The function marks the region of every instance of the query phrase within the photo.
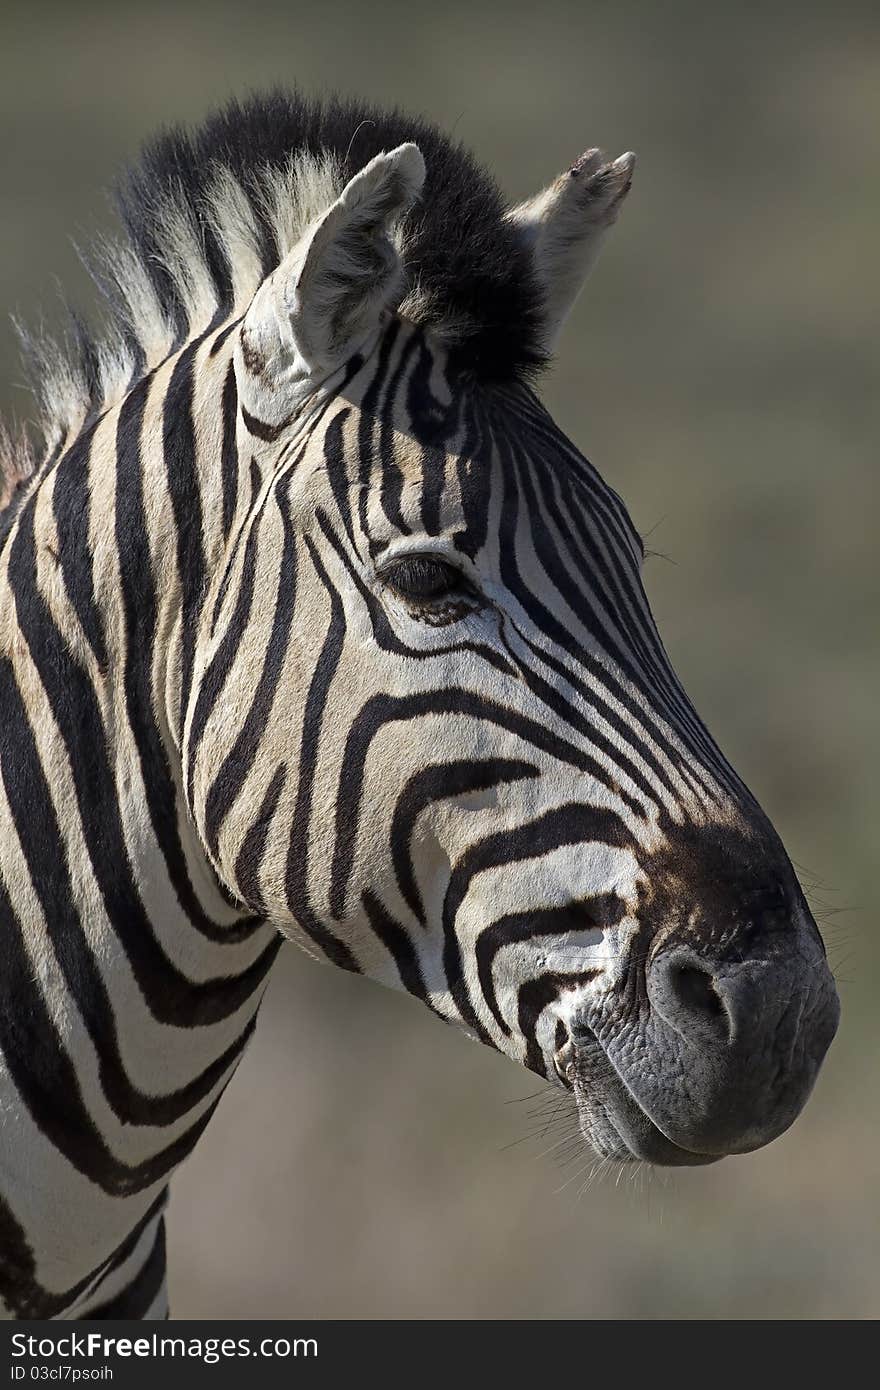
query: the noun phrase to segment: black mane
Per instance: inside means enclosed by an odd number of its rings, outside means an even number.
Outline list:
[[[482,379],[508,381],[532,374],[544,361],[538,338],[540,295],[528,257],[514,229],[504,219],[505,205],[496,184],[467,151],[426,121],[395,110],[384,111],[356,100],[316,100],[278,89],[270,94],[231,102],[192,131],[174,127],[149,143],[118,188],[117,203],[128,235],[157,290],[164,309],[186,333],[178,291],[157,257],[155,208],[168,196],[184,208],[202,233],[206,259],[223,304],[232,303],[229,273],[224,253],[204,212],[207,191],[219,163],[232,171],[250,196],[259,217],[264,274],[278,265],[278,250],[258,194],[270,171],[281,171],[293,152],[332,153],[339,159],[346,182],[377,154],[409,140],[417,143],[426,159],[427,175],[422,196],[403,223],[405,258],[409,275],[418,277],[425,326],[447,331],[463,364]]]
[[[467,150],[426,121],[397,110],[384,111],[357,100],[308,98],[294,92],[280,90],[231,102],[192,130],[174,126],[151,141],[116,186],[116,202],[125,233],[120,243],[100,244],[85,260],[104,299],[106,327],[96,332],[73,313],[61,342],[20,330],[25,359],[39,407],[43,449],[34,452],[24,431],[14,436],[0,426],[0,513],[42,457],[58,449],[172,349],[210,324],[189,322],[182,281],[187,273],[169,240],[169,209],[191,233],[193,252],[214,291],[213,321],[221,322],[235,310],[229,257],[211,214],[211,197],[223,168],[233,175],[251,207],[262,275],[270,274],[282,257],[271,207],[273,193],[284,198],[285,177],[294,156],[331,157],[344,184],[379,153],[411,140],[422,149],[427,171],[423,194],[401,223],[398,239],[410,289],[402,310],[416,322],[435,332],[451,348],[457,369],[482,382],[515,383],[533,376],[546,361],[540,342],[541,296],[529,255],[514,227],[505,220],[505,205],[498,187]],[[133,322],[131,274],[153,286],[155,322]]]

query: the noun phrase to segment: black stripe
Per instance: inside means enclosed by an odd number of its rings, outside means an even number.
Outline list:
[[[421,463],[421,493],[420,504],[422,528],[427,535],[439,535],[441,503],[445,487],[446,445],[456,432],[459,412],[459,399],[454,392],[451,406],[447,407],[435,398],[431,390],[431,374],[437,359],[429,349],[423,337],[419,334],[419,350],[414,368],[407,384],[406,400],[408,416],[420,445]]]
[[[375,453],[374,447],[377,430],[377,417],[381,416],[380,401],[382,389],[387,380],[389,364],[394,346],[401,331],[401,321],[394,317],[380,340],[378,352],[374,357],[372,378],[363,396],[358,416],[358,504],[360,535],[369,537],[368,503],[370,495]],[[357,550],[350,523],[345,526],[353,548]],[[368,542],[373,553],[372,542]]]
[[[329,421],[322,443],[323,456],[328,480],[352,551],[358,555],[358,547],[354,536],[347,465],[348,461],[345,442],[345,426],[351,414],[350,408],[343,408]],[[365,423],[368,419],[361,410],[358,421],[358,438],[360,443],[364,434]],[[365,504],[366,499],[362,494],[361,501]]]
[[[297,560],[289,494],[293,473],[287,473],[274,493],[283,533],[283,542],[272,626],[258,682],[245,719],[208,792],[205,801],[205,833],[209,851],[216,860],[219,837],[225,820],[232,808],[254,764],[274,703],[282,670],[287,656],[296,600]],[[245,611],[239,615],[239,604],[229,628],[237,648],[250,612],[250,595]],[[242,580],[242,588],[252,589],[253,575]],[[248,544],[256,537],[256,527]],[[249,564],[246,551],[245,568]]]
[[[305,543],[310,559],[330,601],[330,621],[310,683],[305,706],[298,767],[299,779],[289,842],[286,871],[286,895],[288,908],[293,918],[312,938],[330,960],[342,968],[357,971],[357,963],[349,948],[322,923],[313,910],[308,887],[308,845],[315,774],[317,767],[321,732],[329,691],[341,657],[346,630],[344,608],[339,595],[331,584],[313,543],[306,536]]]
[[[163,455],[176,532],[177,561],[182,593],[181,650],[181,679],[179,727],[182,731],[190,687],[199,612],[202,603],[206,572],[201,494],[196,462],[196,443],[193,405],[195,360],[203,335],[189,344],[180,354],[175,363],[163,403]]]
[[[68,597],[100,668],[106,669],[108,657],[102,617],[95,600],[92,557],[89,533],[90,502],[89,479],[89,459],[94,436],[94,426],[82,432],[57,465],[54,476],[53,495],[53,509],[58,536],[59,550],[58,558]]]
[[[381,470],[380,504],[386,517],[401,534],[408,535],[412,531],[402,514],[401,507],[404,476],[398,464],[395,443],[395,403],[407,366],[419,347],[419,334],[413,333],[402,349],[398,363],[388,380],[382,406],[379,412],[379,458]]]
[[[165,1278],[166,1262],[165,1220],[163,1215],[159,1221],[154,1241],[148,1257],[130,1284],[108,1301],[88,1310],[84,1316],[88,1321],[105,1320],[142,1319],[148,1311],[162,1289]]]
[[[200,681],[189,729],[185,783],[188,797],[191,803],[197,757],[208,721],[218,702],[231,672],[251,615],[258,556],[257,546],[259,531],[264,515],[262,511],[253,515],[244,551],[235,604],[229,616],[225,631],[214,652]],[[209,806],[207,839],[211,852],[215,853],[219,827],[214,827]]]
[[[277,425],[272,425],[255,418],[242,403],[241,408],[241,415],[244,423],[249,432],[256,437],[266,442],[276,442],[291,423],[292,417],[286,419]]]
[[[370,890],[363,891],[362,900],[371,928],[394,959],[403,987],[411,994],[420,999],[433,1010],[415,949],[406,931]]]
[[[233,875],[236,888],[242,900],[258,911],[265,911],[265,905],[260,887],[260,878],[268,834],[287,776],[286,765],[280,765],[276,770],[268,786],[259,810],[243,839],[234,867]]]
[[[234,364],[229,362],[223,388],[221,405],[222,425],[222,437],[220,465],[223,493],[223,533],[225,539],[229,536],[235,513],[239,484],[239,458],[237,444],[237,410],[238,400]]]
[[[209,354],[212,357],[218,354],[231,333],[243,322],[243,316],[233,319],[220,330],[211,346]]]
[[[470,392],[463,404],[464,436],[455,461],[464,523],[462,528],[455,532],[452,539],[456,548],[473,560],[486,544],[488,530],[489,508],[492,500],[491,483],[492,438],[474,393]]]
[[[235,571],[236,558],[241,547],[244,543],[257,519],[258,512],[254,510],[261,488],[261,476],[258,464],[255,458],[251,457],[249,467],[250,495],[232,544],[228,546],[223,561],[225,567],[212,605],[210,635],[212,639]]]

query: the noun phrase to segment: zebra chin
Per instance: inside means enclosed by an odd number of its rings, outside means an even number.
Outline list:
[[[673,1142],[650,1118],[614,1070],[592,1032],[584,1028],[576,1034],[576,1042],[569,1038],[554,1056],[554,1067],[561,1081],[574,1094],[580,1128],[584,1139],[600,1158],[620,1163],[644,1162],[660,1166],[701,1166],[717,1161],[723,1155],[703,1154]]]

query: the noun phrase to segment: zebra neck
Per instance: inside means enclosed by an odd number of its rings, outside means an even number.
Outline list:
[[[190,585],[207,564],[211,506],[185,440],[192,415],[194,353],[186,349],[166,370],[142,381],[120,406],[89,426],[43,477],[18,510],[0,553],[0,941],[0,1113],[19,1117],[4,1139],[3,1192],[12,1220],[24,1233],[29,1281],[58,1295],[111,1255],[197,1141],[241,1055],[281,938],[261,920],[247,916],[225,897],[205,862],[185,809],[166,711],[169,673],[186,661],[187,621],[197,616]],[[182,651],[168,653],[175,610]]]

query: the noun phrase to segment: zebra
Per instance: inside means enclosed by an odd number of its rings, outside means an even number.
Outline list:
[[[838,1023],[839,1004],[819,933],[779,837],[690,704],[665,654],[641,584],[643,545],[624,504],[557,426],[537,396],[537,380],[631,184],[635,159],[590,149],[536,197],[512,209],[472,155],[426,120],[349,101],[281,92],[231,103],[193,130],[173,129],[150,143],[117,187],[123,234],[91,257],[108,309],[102,332],[74,323],[61,344],[24,336],[39,400],[41,443],[6,432],[0,524],[0,1299],[7,1318],[167,1318],[164,1214],[170,1176],[197,1143],[240,1060],[281,942],[419,998],[439,1018],[523,1065],[570,1097],[586,1144],[608,1159],[687,1167],[755,1149],[783,1133],[802,1109]]]

